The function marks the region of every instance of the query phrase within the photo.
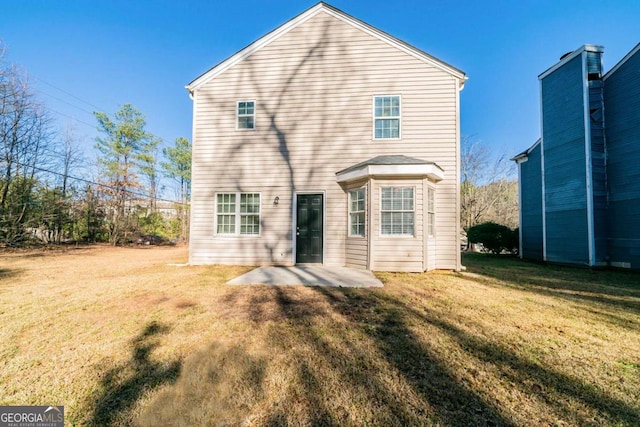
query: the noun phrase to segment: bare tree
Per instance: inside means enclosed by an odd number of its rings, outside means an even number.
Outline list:
[[[75,135],[75,129],[72,125],[66,124],[63,134],[56,147],[56,168],[59,172],[56,176],[58,179],[58,185],[53,191],[52,207],[46,209],[54,215],[54,219],[49,226],[52,234],[52,241],[56,243],[61,243],[66,234],[70,234],[74,228],[74,216],[73,203],[74,189],[71,183],[72,173],[82,161],[82,154]]]
[[[514,172],[513,165],[504,155],[493,157],[487,147],[478,140],[474,140],[468,136],[462,138],[461,161],[461,226],[466,230],[473,226],[486,221],[492,221],[512,227],[517,224],[518,209],[517,200],[517,184],[513,176]]]
[[[50,120],[42,105],[38,103],[30,88],[27,77],[16,67],[6,62],[0,50],[0,239],[9,244],[17,243],[22,239],[31,218],[32,201],[37,182],[36,176],[52,141],[52,134]]]

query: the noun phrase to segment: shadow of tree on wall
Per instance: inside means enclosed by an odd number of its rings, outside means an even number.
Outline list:
[[[289,208],[291,213],[295,212],[296,201],[294,195],[298,189],[296,183],[301,184],[309,181],[304,181],[304,177],[296,176],[291,150],[292,142],[289,135],[295,132],[305,125],[306,118],[285,127],[281,123],[292,119],[291,114],[280,112],[288,107],[287,98],[290,94],[290,88],[296,80],[302,79],[304,75],[315,67],[321,67],[325,51],[331,43],[330,26],[325,25],[320,36],[293,67],[286,70],[280,90],[276,93],[267,92],[260,84],[260,67],[253,62],[249,56],[247,63],[250,68],[251,80],[258,95],[262,100],[277,100],[271,105],[264,103],[260,105],[264,109],[269,121],[268,134],[262,143],[269,144],[274,135],[277,142],[277,150],[287,169],[287,183],[286,194],[290,195]],[[267,231],[271,228],[278,236],[274,239],[263,239],[262,243],[269,254],[269,261],[274,262],[283,261],[277,257],[278,242],[292,242],[292,227],[282,230],[277,230],[261,218],[263,230]],[[325,99],[322,95],[318,99]]]
[[[131,412],[140,399],[148,392],[163,384],[174,382],[180,374],[181,362],[177,360],[170,363],[162,363],[154,362],[150,357],[152,352],[158,345],[156,337],[169,331],[169,327],[154,321],[147,324],[143,331],[131,342],[131,359],[105,372],[101,383],[102,389],[99,395],[90,402],[90,406],[93,410],[87,425],[92,426],[115,426],[130,425],[132,416]]]
[[[353,53],[347,53],[345,43],[336,32],[337,23],[329,20],[304,40],[305,48],[297,52],[295,48],[279,52],[279,60],[266,66],[251,55],[235,66],[238,70],[229,85],[243,88],[243,93],[251,93],[256,102],[258,113],[255,132],[241,133],[228,145],[220,144],[219,156],[234,166],[229,172],[227,185],[233,185],[238,192],[256,192],[255,176],[263,176],[261,205],[274,209],[271,200],[277,196],[281,210],[286,210],[285,220],[290,224],[283,228],[282,213],[263,211],[260,217],[260,239],[242,239],[236,242],[242,253],[257,253],[266,260],[275,263],[291,263],[294,237],[292,219],[296,202],[294,195],[298,191],[325,191],[328,183],[336,186],[334,173],[348,165],[336,164],[327,172],[326,156],[336,156],[331,165],[342,158],[339,153],[351,150],[352,138],[335,138],[334,133],[346,134],[344,122],[337,119],[343,114],[353,112],[348,100],[336,101],[336,92],[346,99],[343,88],[362,83],[366,78],[358,67]],[[341,74],[324,58],[332,51],[340,51]],[[229,111],[229,103],[236,99],[205,99],[220,111]],[[364,114],[363,127],[370,132],[368,108]],[[318,81],[308,82],[310,75],[327,80],[315,85]],[[265,149],[268,154],[261,155],[251,154]],[[299,111],[292,111],[291,105],[297,106]],[[307,99],[308,103],[301,102],[300,97]],[[270,75],[277,71],[277,78]]]

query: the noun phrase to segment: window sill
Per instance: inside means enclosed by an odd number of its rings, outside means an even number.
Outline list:
[[[244,239],[249,238],[258,238],[262,236],[259,234],[246,235],[236,234],[214,234],[213,238],[230,239],[235,239],[240,238]]]

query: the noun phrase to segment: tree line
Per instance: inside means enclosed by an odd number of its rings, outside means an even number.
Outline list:
[[[59,243],[67,241],[109,242],[113,245],[130,242],[143,235],[152,235],[172,239],[188,239],[188,228],[191,174],[191,142],[184,137],[177,138],[171,146],[159,150],[163,141],[148,131],[144,115],[131,104],[125,104],[111,116],[104,112],[94,112],[96,128],[101,132],[95,143],[97,172],[89,177],[83,164],[83,156],[73,128],[57,129],[44,104],[37,99],[25,73],[7,61],[0,44],[0,245],[19,245],[35,238],[43,242]],[[491,222],[513,228],[518,227],[518,193],[513,164],[503,157],[493,158],[485,146],[469,137],[462,139],[461,160],[461,227],[466,231],[482,223]],[[163,176],[175,182],[176,192],[173,203],[162,200],[163,210],[173,212],[166,217],[158,206],[159,185]]]
[[[519,224],[518,187],[515,175],[515,164],[504,156],[493,156],[486,146],[470,137],[463,137],[461,145],[461,215],[460,220],[462,229],[469,235],[469,242],[474,242],[490,241],[483,237],[482,241],[478,240],[478,236],[492,235],[503,244],[503,240],[508,241],[507,246],[514,245],[513,237],[517,235],[517,228]]]
[[[131,104],[125,104],[111,116],[104,112],[94,112],[96,127],[100,133],[95,142],[97,168],[92,175],[88,174],[85,160],[73,128],[57,129],[44,104],[37,99],[25,73],[7,61],[0,45],[0,245],[21,245],[35,240],[47,243],[60,243],[70,241],[109,242],[114,245],[134,241],[143,236],[152,235],[157,238],[187,240],[188,228],[191,170],[191,142],[184,137],[177,138],[172,145],[161,150],[162,140],[148,131],[144,115]],[[172,201],[159,198],[161,177],[169,178],[175,183],[176,193]]]

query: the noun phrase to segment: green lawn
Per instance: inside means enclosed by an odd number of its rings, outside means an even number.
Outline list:
[[[65,405],[67,425],[257,425],[507,425],[600,425],[640,426],[640,274],[541,265],[504,257],[469,255],[462,260],[469,270],[463,273],[377,274],[386,286],[381,289],[355,289],[298,287],[224,286],[225,281],[248,270],[243,267],[179,267],[168,264],[186,262],[185,248],[95,248],[62,251],[2,253],[0,262],[0,404]]]

